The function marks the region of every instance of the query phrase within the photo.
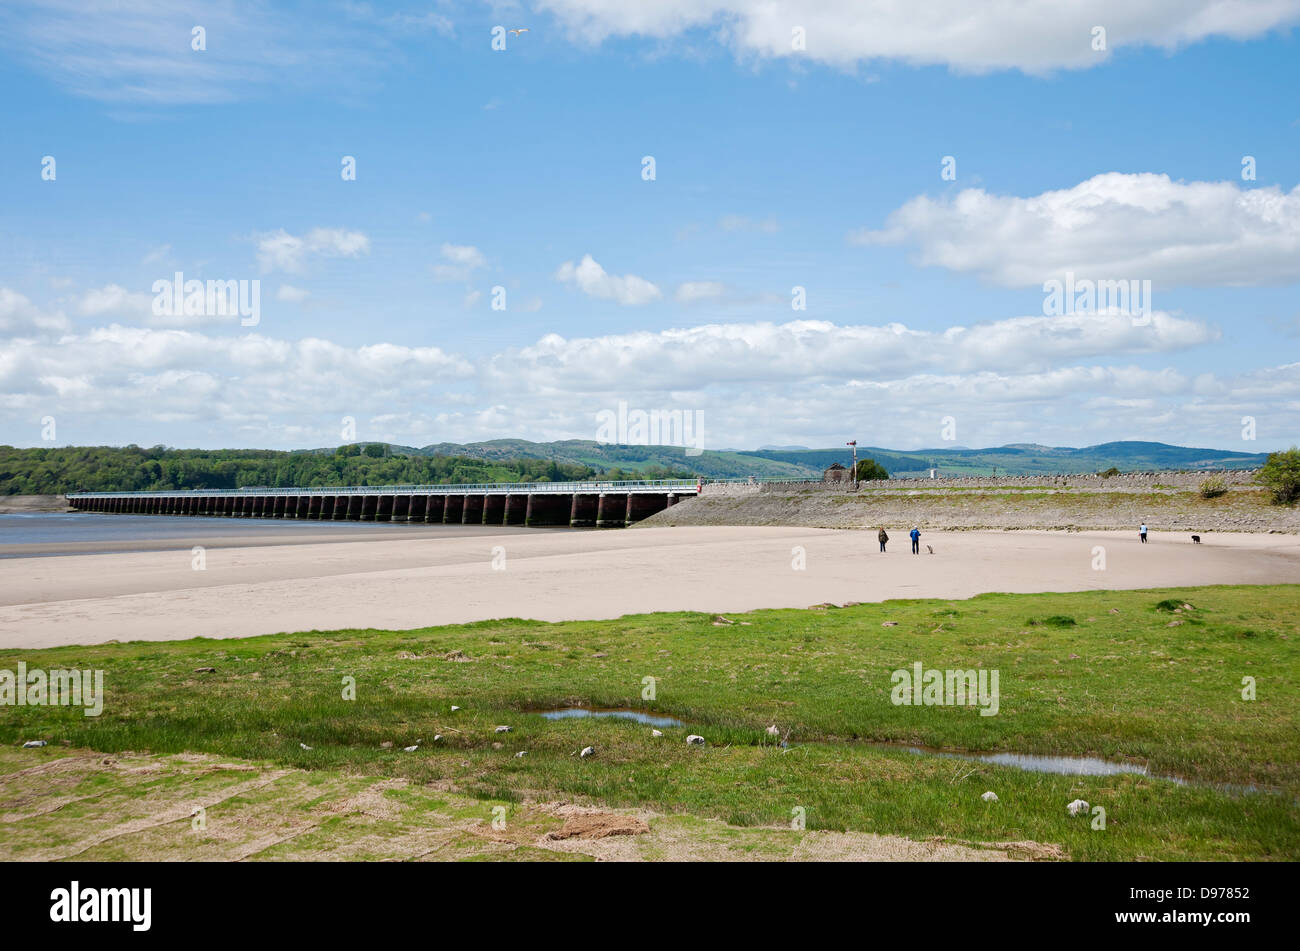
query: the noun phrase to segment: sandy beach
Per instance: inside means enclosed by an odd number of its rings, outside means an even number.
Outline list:
[[[547,620],[598,619],[658,611],[696,610],[720,613],[897,598],[966,597],[989,591],[1020,592],[1300,582],[1300,537],[1283,534],[1216,533],[1198,546],[1185,535],[1155,535],[1145,547],[1128,532],[927,532],[921,540],[936,550],[913,557],[904,531],[898,530],[883,556],[871,531],[745,527],[647,528],[598,532],[544,532],[433,538],[380,536],[291,539],[282,543],[208,549],[205,570],[194,570],[189,544],[171,550],[7,558],[0,573],[0,648],[28,648],[119,641],[241,636],[354,627],[402,629],[507,617]],[[1105,570],[1093,569],[1097,546],[1105,549]]]

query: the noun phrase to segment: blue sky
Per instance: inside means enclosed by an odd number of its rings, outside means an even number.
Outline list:
[[[890,3],[548,0],[532,4],[17,3],[0,10],[0,83],[5,88],[0,203],[0,441],[15,445],[119,444],[301,448],[343,442],[342,419],[355,420],[356,437],[414,445],[495,438],[596,438],[597,413],[618,406],[699,412],[708,448],[860,443],[905,448],[942,445],[944,417],[955,419],[955,443],[1082,445],[1133,438],[1259,451],[1292,445],[1300,432],[1300,32],[1300,2],[1128,2],[913,5],[903,20]],[[188,279],[260,281],[261,307],[256,327],[222,314],[156,316],[152,286],[179,271]],[[1151,280],[1151,313],[1044,314],[1043,283],[1068,271],[1098,280]],[[529,30],[491,48],[494,26]],[[356,181],[340,178],[342,156],[356,157]],[[191,49],[193,26],[204,27],[206,50]],[[642,156],[655,157],[655,180],[642,179]],[[807,309],[792,309],[793,287],[806,289]],[[1093,50],[1093,27],[1106,28],[1106,50]],[[955,158],[956,180],[941,178],[943,157]],[[1254,157],[1256,178],[1242,180],[1243,156]],[[1255,440],[1243,439],[1243,416],[1255,419]]]

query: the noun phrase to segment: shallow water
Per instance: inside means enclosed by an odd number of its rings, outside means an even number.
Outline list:
[[[550,527],[538,527],[392,522],[169,516],[74,512],[70,513],[24,513],[0,514],[0,558],[71,554],[161,550],[214,543],[259,545],[278,544],[286,540],[345,541],[358,536],[390,535],[396,539],[419,537],[459,537],[480,534],[527,534],[558,530]]]
[[[572,707],[542,712],[540,716],[552,720],[593,717],[600,718],[608,717],[626,719],[657,727],[678,727],[685,726],[684,722],[671,717],[654,715],[641,711],[629,709]]]
[[[1120,761],[1110,761],[1095,757],[1077,756],[1056,756],[1008,752],[984,753],[949,751],[913,746],[902,747],[918,755],[934,755],[983,762],[1030,771],[1066,775],[1104,776],[1125,773],[1148,775],[1147,766]],[[901,748],[890,744],[877,744],[885,748]]]

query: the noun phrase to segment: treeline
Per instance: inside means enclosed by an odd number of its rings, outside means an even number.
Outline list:
[[[244,487],[269,487],[565,481],[615,477],[585,465],[526,459],[488,461],[464,456],[426,456],[392,455],[384,444],[343,446],[332,452],[293,452],[262,450],[204,450],[127,447],[14,448],[0,445],[0,495],[59,494],[76,491],[137,491],[182,489],[228,489]],[[628,478],[654,477],[643,473],[622,475]]]

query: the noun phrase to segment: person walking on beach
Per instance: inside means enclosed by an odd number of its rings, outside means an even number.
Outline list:
[[[1146,523],[1142,523],[1140,526],[1140,540],[1143,544],[1147,543],[1147,533],[1148,531]]]
[[[910,531],[911,545],[911,550],[913,554],[919,554],[919,539],[920,535],[919,528],[915,527]]]
[[[880,551],[885,554],[886,551],[886,544],[889,539],[889,537],[883,527],[879,529],[878,536],[880,547]]]

